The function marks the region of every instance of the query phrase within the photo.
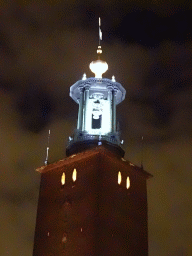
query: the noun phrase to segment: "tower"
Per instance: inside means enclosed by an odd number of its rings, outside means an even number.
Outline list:
[[[119,134],[116,128],[116,106],[124,100],[126,92],[120,83],[116,82],[114,77],[111,79],[102,78],[102,74],[108,69],[107,63],[101,60],[100,56],[102,52],[100,42],[97,50],[98,60],[94,61],[90,64],[90,68],[95,74],[95,78],[86,78],[85,74],[82,79],[70,87],[70,95],[74,101],[78,103],[79,107],[77,128],[70,139],[66,152],[67,157],[55,163],[43,166],[37,169],[41,174],[41,179],[34,244],[33,256],[104,256],[108,255],[113,256],[122,255],[139,256],[137,255],[148,256],[147,205],[147,198],[146,179],[151,175],[139,167],[134,165],[124,159],[124,152],[120,145],[121,145]],[[101,40],[101,31],[99,25],[100,38]]]

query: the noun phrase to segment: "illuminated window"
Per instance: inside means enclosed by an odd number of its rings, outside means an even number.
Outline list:
[[[131,178],[127,177],[126,182],[126,188],[129,189],[130,187],[130,179]]]
[[[77,173],[76,169],[74,169],[72,174],[72,178],[73,182],[75,182],[77,178]]]
[[[122,180],[122,176],[120,171],[119,170],[118,177],[118,184],[121,184]]]
[[[64,171],[61,177],[61,185],[64,186],[65,182],[65,174]]]

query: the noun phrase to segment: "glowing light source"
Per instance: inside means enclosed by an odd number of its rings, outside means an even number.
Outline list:
[[[75,183],[77,177],[77,173],[76,169],[74,169],[72,175],[72,179]]]
[[[122,178],[121,172],[119,170],[118,175],[118,184],[121,184]]]
[[[64,171],[61,177],[61,184],[64,185],[65,183],[65,174]]]
[[[126,182],[126,188],[129,189],[130,187],[130,179],[131,178],[127,177]]]
[[[108,65],[105,61],[99,60],[95,60],[97,61],[92,61],[89,66],[90,70],[95,74],[95,78],[102,78],[102,74],[106,72],[108,69]]]

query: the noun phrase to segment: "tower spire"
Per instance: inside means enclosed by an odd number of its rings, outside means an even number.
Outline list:
[[[102,54],[101,43],[102,38],[101,23],[101,19],[99,16],[99,44],[97,49],[98,59],[99,60],[93,61],[91,62],[89,66],[91,71],[95,74],[95,78],[101,79],[102,78],[102,74],[106,72],[108,70],[108,66],[107,62],[100,60],[100,55]]]
[[[99,16],[99,43],[97,51],[98,57],[99,60],[100,58],[100,54],[102,53],[101,44],[102,37],[101,24],[101,19]]]

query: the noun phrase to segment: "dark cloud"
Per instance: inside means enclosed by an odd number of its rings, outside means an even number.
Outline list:
[[[144,2],[136,1],[101,2],[81,1],[49,1],[32,3],[7,1],[1,5],[0,30],[0,131],[1,143],[0,147],[1,177],[0,189],[2,214],[0,215],[1,235],[0,255],[28,255],[32,252],[39,184],[39,176],[34,169],[44,163],[46,152],[48,130],[51,129],[49,162],[64,158],[67,141],[76,125],[78,106],[69,96],[69,87],[81,78],[85,71],[88,77],[92,76],[87,65],[95,58],[98,39],[98,16],[102,17],[103,45],[103,58],[109,63],[109,71],[104,75],[110,79],[113,74],[127,91],[126,100],[117,106],[117,118],[119,122],[122,136],[125,140],[126,158],[140,166],[142,158],[145,169],[153,174],[154,178],[148,181],[149,225],[149,255],[162,256],[191,255],[190,238],[192,233],[191,220],[191,164],[192,95],[191,30],[191,4],[187,1]],[[144,135],[144,146],[140,140]]]
[[[20,99],[18,103],[18,109],[21,114],[21,120],[26,128],[34,132],[38,132],[46,126],[50,120],[50,115],[52,114],[50,113],[54,111],[53,101],[51,98],[51,96],[47,95],[46,91],[41,91],[41,89],[37,89],[31,88],[26,92],[22,94]]]

